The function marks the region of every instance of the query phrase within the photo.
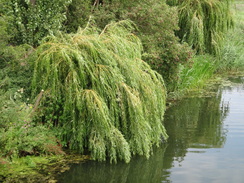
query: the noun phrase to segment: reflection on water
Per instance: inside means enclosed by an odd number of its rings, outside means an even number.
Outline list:
[[[244,122],[244,78],[235,78],[230,81],[234,83],[239,83],[232,86],[219,88],[215,96],[206,98],[189,98],[182,101],[167,110],[164,123],[170,137],[167,143],[158,148],[154,148],[154,153],[148,161],[143,157],[134,157],[128,165],[120,161],[117,165],[112,165],[107,162],[100,163],[91,161],[72,166],[70,170],[60,175],[59,182],[70,183],[87,183],[91,182],[98,183],[138,183],[181,182],[244,182]]]
[[[162,175],[169,176],[170,172],[164,168],[167,163],[170,169],[172,161],[170,159],[164,161],[163,157],[165,152],[165,147],[157,148],[156,151],[155,156],[153,156],[148,160],[142,157],[137,157],[133,158],[131,162],[127,164],[120,162],[116,165],[112,164],[112,165],[107,162],[98,163],[93,161],[72,166],[71,171],[64,173],[63,178],[61,182],[70,182],[74,183],[75,182],[79,183],[79,182],[110,183],[121,183],[132,182],[130,183],[137,182],[149,182],[161,182],[162,180]]]

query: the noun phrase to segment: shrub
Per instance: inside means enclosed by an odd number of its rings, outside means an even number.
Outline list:
[[[15,92],[12,96],[12,93],[10,92],[5,92],[1,90],[0,91],[0,128],[6,129],[7,128],[14,122],[18,122],[19,118],[20,120],[24,120],[27,115],[28,110],[27,109],[24,103],[20,102],[19,100],[22,96],[21,97],[21,92]]]
[[[9,123],[12,125],[7,128],[8,129],[1,128],[0,141],[1,148],[0,155],[3,157],[11,158],[14,157],[19,157],[29,155],[53,154],[63,154],[61,147],[57,145],[57,141],[55,137],[50,130],[49,130],[45,127],[41,125],[37,125],[37,126],[30,122],[26,121],[20,121],[16,123]]]
[[[30,113],[32,110],[32,105],[28,105],[24,103],[18,101],[17,97],[21,95],[17,93],[13,99],[11,100],[4,99],[1,95],[1,103],[0,114],[0,145],[1,147],[0,152],[0,156],[7,158],[19,157],[29,155],[52,154],[58,154],[63,153],[61,149],[57,144],[57,140],[52,132],[43,125],[39,125],[32,123],[30,117]]]

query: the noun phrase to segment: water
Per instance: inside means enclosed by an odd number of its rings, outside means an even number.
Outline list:
[[[107,162],[100,163],[91,161],[86,162],[76,165],[72,165],[70,170],[60,175],[59,179],[59,183],[154,183],[164,182],[183,183],[188,182],[201,183],[211,182],[216,183],[244,183],[244,77],[240,77],[231,79],[232,86],[220,87],[214,96],[202,98],[193,97],[183,100],[166,111],[165,120],[164,124],[170,137],[167,143],[158,148],[154,148],[154,153],[148,161],[143,157],[135,156],[129,164],[121,162],[113,166]]]

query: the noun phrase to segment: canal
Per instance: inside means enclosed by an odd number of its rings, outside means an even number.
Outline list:
[[[169,137],[168,142],[153,150],[153,154],[149,159],[139,156],[135,156],[129,164],[121,162],[114,164],[107,162],[102,162],[89,161],[79,164],[72,165],[70,170],[58,176],[58,182],[63,183],[151,183],[170,182],[177,183],[192,182],[197,183],[214,182],[229,183],[231,182],[240,183],[244,182],[244,77],[230,78],[230,84],[226,86],[220,86],[207,97],[191,97],[184,99],[171,107],[166,111],[164,124],[167,130]]]

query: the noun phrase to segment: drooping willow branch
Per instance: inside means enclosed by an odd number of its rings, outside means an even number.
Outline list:
[[[169,5],[177,6],[179,14],[179,25],[180,29],[176,34],[184,41],[185,41],[200,53],[206,52],[212,54],[218,55],[224,39],[224,35],[228,29],[233,26],[233,18],[230,9],[230,4],[232,0],[166,0]]]
[[[44,89],[42,104],[43,108],[48,107],[49,103],[56,104],[62,104],[59,113],[63,115],[58,120],[58,128],[62,131],[61,136],[63,141],[67,144],[69,148],[83,153],[85,149],[89,150],[93,158],[99,160],[105,160],[108,156],[111,162],[117,162],[117,158],[128,162],[132,154],[139,154],[149,157],[154,144],[159,145],[162,139],[166,139],[167,135],[164,127],[162,123],[165,107],[166,93],[162,77],[156,72],[152,70],[148,64],[141,60],[142,46],[140,40],[134,35],[131,32],[134,26],[130,21],[119,21],[121,22],[109,24],[100,34],[94,27],[87,27],[83,30],[79,30],[76,34],[70,35],[61,34],[56,37],[49,37],[38,49],[39,57],[36,63],[32,85],[34,95]]]

